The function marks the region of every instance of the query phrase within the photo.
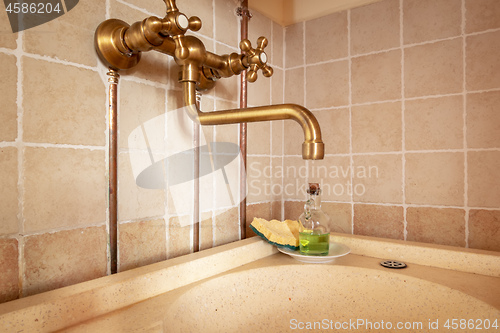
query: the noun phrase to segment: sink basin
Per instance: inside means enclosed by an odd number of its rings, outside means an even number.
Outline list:
[[[500,254],[495,252],[430,245],[349,235],[336,234],[333,240],[349,247],[352,253],[337,258],[331,263],[303,264],[257,237],[251,238],[94,280],[5,303],[0,305],[0,331],[17,332],[59,332],[72,333],[95,332],[288,332],[292,331],[371,332],[444,332],[499,331],[492,325],[500,323]],[[383,268],[379,263],[387,259],[403,261],[409,266],[403,269]]]
[[[216,277],[195,286],[183,293],[169,306],[163,321],[170,332],[288,332],[294,329],[335,330],[364,332],[405,329],[409,331],[427,331],[434,326],[433,332],[450,331],[444,327],[447,321],[451,328],[452,319],[494,320],[500,318],[500,311],[490,305],[460,291],[429,281],[396,273],[393,269],[384,271],[361,267],[326,265],[287,265],[251,269]]]

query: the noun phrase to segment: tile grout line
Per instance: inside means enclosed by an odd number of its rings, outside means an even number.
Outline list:
[[[283,69],[284,67],[282,82],[282,102],[285,102],[285,96],[286,92],[285,87],[286,77],[288,69],[286,67],[286,50],[287,52],[286,43],[286,37],[287,31],[286,27],[282,27],[282,47],[283,51],[282,53]],[[282,130],[281,139],[282,140],[281,149],[281,153],[282,157],[281,162],[281,167],[284,168],[285,154],[285,133],[284,122],[283,120],[281,126]],[[285,198],[282,192],[281,194],[280,217],[283,221],[285,217]],[[281,187],[283,188],[284,181],[284,177],[281,177]]]
[[[165,187],[163,205],[164,213],[162,217],[164,221],[165,228],[164,235],[165,244],[163,250],[164,255],[167,260],[169,256],[169,249],[168,242],[170,237],[170,232],[169,225],[170,227],[169,212],[169,208],[168,204],[169,200],[169,192]],[[166,115],[168,113],[169,89],[165,89],[164,94],[165,98],[165,102],[164,109]],[[169,140],[168,139],[168,132],[169,131],[165,130],[163,136],[163,140],[165,151]],[[170,58],[169,60],[168,58],[167,67],[168,70],[167,75],[170,76],[171,64]],[[168,117],[165,117],[165,123],[164,125],[166,130],[168,127]],[[168,169],[168,160],[166,163]]]
[[[18,283],[19,289],[18,294],[19,298],[23,298],[25,282],[24,281],[25,270],[24,259],[24,231],[25,227],[24,212],[24,159],[23,118],[24,114],[23,101],[23,68],[22,64],[23,48],[23,43],[24,31],[18,32],[17,45],[15,52],[17,69],[17,95],[16,99],[18,120],[17,121],[18,131],[16,140],[17,146],[18,179],[17,183],[18,193],[18,229],[17,233],[18,247]]]
[[[216,237],[216,232],[217,228],[216,217],[217,216],[216,212],[217,210],[216,195],[213,195],[212,202],[211,220],[212,222],[212,240],[210,248],[215,247],[217,238]],[[216,47],[217,43],[216,38],[216,25],[215,4],[215,0],[212,0],[212,25],[213,37],[212,46],[215,51]],[[212,134],[212,139],[216,142],[218,128],[216,126],[212,126],[213,129]],[[214,111],[216,108],[217,96],[215,92],[215,87],[213,90],[213,105]],[[215,177],[212,177],[212,191],[216,191],[216,182]],[[239,168],[241,171],[241,161],[239,161]],[[241,203],[242,198],[239,198]],[[239,214],[238,216],[238,222],[239,220]],[[201,246],[201,240],[200,243]]]
[[[105,130],[105,159],[106,189],[106,209],[105,225],[106,235],[106,274],[111,276],[111,245],[109,241],[110,233],[110,215],[109,211],[110,207],[109,202],[109,176],[110,172],[109,167],[109,151],[110,143],[109,132],[110,130],[108,125]],[[102,67],[104,75],[103,83],[105,91],[105,99],[104,103],[106,124],[109,124],[110,117],[109,110],[109,87],[110,83],[106,74],[108,70],[105,65],[101,64],[98,60],[97,67]],[[106,0],[106,11],[105,15],[106,19],[109,19],[111,15],[111,7],[110,0]],[[117,111],[120,110],[119,106],[120,86],[119,82],[117,85]],[[119,249],[119,243],[117,249],[117,271],[120,272]],[[117,232],[119,232],[119,223],[118,206],[117,209]],[[117,154],[117,164],[118,166],[119,150],[119,145],[117,145],[118,149]],[[117,127],[120,128],[119,117],[117,117]],[[119,194],[119,180],[117,186],[117,191]]]
[[[401,188],[402,192],[403,214],[403,240],[407,241],[408,232],[407,209],[408,207],[406,201],[406,149],[405,140],[406,136],[405,121],[405,112],[406,108],[405,91],[405,77],[404,73],[405,69],[405,63],[404,59],[405,55],[404,42],[404,15],[403,0],[400,0],[399,3],[399,19],[400,27],[399,31],[400,35],[401,63],[401,113],[402,135],[401,150],[402,148],[402,179]]]
[[[301,67],[303,68],[304,81],[303,82],[303,105],[307,108],[306,102],[307,100],[307,69],[306,62],[307,64],[306,58],[307,54],[306,49],[306,21],[303,21],[302,24],[302,63]],[[312,162],[309,160],[305,160],[306,170],[306,184],[308,184],[310,180],[309,176],[309,172],[311,165]],[[306,200],[307,196],[304,200],[305,202]]]
[[[271,155],[272,155],[273,147],[273,122],[269,122],[269,136],[270,134],[269,141],[269,166],[272,170],[273,161]],[[270,96],[269,101],[272,106],[273,102],[273,90],[272,77],[268,79],[270,79],[269,90]],[[270,58],[274,58],[274,42],[270,42],[270,49],[272,57]],[[270,204],[270,210],[272,216],[272,202],[273,200],[272,191],[268,199]],[[274,25],[275,24],[271,23],[271,28],[270,37],[271,39],[274,34]],[[272,189],[272,186],[273,180],[271,176],[270,181],[270,189]],[[246,220],[245,222],[245,228],[246,226]]]
[[[458,93],[441,94],[431,95],[427,95],[415,97],[405,97],[405,101],[417,101],[422,100],[442,98],[447,97],[462,96],[463,92],[456,92]],[[386,100],[374,101],[359,103],[353,103],[352,106],[365,106],[381,104],[402,102],[402,99],[395,99],[391,100]],[[318,108],[310,108],[311,111],[322,111],[336,109],[344,109],[350,106],[346,103],[345,105],[324,107]],[[500,91],[500,88],[490,88],[492,89],[477,90],[467,92],[470,94],[475,93],[477,94],[491,92],[496,92]]]
[[[354,167],[353,142],[352,114],[352,67],[351,44],[351,10],[347,10],[347,46],[348,80],[348,100],[349,122],[349,158],[350,168],[349,179],[351,188],[346,190],[350,191],[351,225],[351,234],[354,234],[354,222],[355,218],[354,213],[354,195],[353,191]]]
[[[339,157],[360,156],[369,156],[392,155],[398,155],[402,154],[402,151],[382,151],[378,152],[363,152],[348,154],[350,153],[343,153],[325,154],[325,157]],[[456,149],[440,149],[428,150],[405,150],[405,154],[428,154],[451,153],[463,153],[466,149],[458,148]],[[499,152],[500,148],[471,148],[466,150],[469,152]],[[249,154],[249,156],[258,157],[268,157],[275,158],[282,156],[273,154],[272,155],[262,154]],[[301,155],[297,154],[290,154],[286,157],[301,157]],[[147,152],[147,150],[141,150],[133,149],[136,151]],[[120,151],[121,154],[125,151]]]
[[[464,159],[464,201],[465,217],[464,215],[465,223],[465,247],[469,249],[469,219],[470,209],[468,206],[468,172],[467,131],[467,97],[466,74],[466,9],[465,0],[461,0],[461,9],[462,15],[461,19],[462,47],[463,82],[462,93],[463,119],[463,137]]]
[[[422,42],[409,44],[403,44],[399,46],[376,51],[373,51],[365,53],[361,53],[349,56],[352,58],[356,58],[374,55],[386,53],[392,51],[408,48],[416,47],[431,44],[462,38],[462,34],[454,36],[442,38],[440,38]],[[348,60],[349,55],[348,57],[337,58],[329,60],[315,62],[304,65],[308,67],[326,64]],[[465,37],[479,35],[492,32],[500,31],[500,27],[499,29],[490,29],[483,31],[470,33],[465,35]],[[287,69],[294,70],[303,66],[295,66]]]

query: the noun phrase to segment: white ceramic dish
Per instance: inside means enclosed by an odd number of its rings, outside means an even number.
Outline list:
[[[350,248],[345,245],[338,243],[330,242],[329,251],[328,255],[322,256],[304,255],[300,254],[299,250],[293,250],[288,248],[284,248],[278,247],[278,250],[283,253],[288,255],[301,262],[308,263],[329,263],[339,257],[344,256],[350,253]]]

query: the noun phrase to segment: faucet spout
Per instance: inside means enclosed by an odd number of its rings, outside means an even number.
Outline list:
[[[202,125],[209,125],[232,124],[251,122],[256,122],[291,119],[295,121],[302,127],[304,134],[304,141],[302,145],[302,158],[315,160],[324,158],[324,144],[322,140],[320,127],[318,122],[313,113],[300,105],[292,104],[285,104],[255,107],[243,109],[230,109],[221,111],[207,112],[202,112],[196,102],[196,83],[191,81],[183,81],[184,101],[190,118],[194,121]]]

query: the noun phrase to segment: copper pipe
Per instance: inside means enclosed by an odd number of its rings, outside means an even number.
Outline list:
[[[110,268],[111,274],[117,273],[117,254],[118,250],[117,237],[117,152],[118,154],[117,144],[117,87],[119,80],[119,74],[114,70],[110,68],[108,73],[109,91],[109,236],[110,258]]]
[[[247,158],[247,123],[242,123],[239,125],[240,135],[239,143],[242,160],[240,168],[240,202],[239,207],[240,239],[246,239],[246,208],[247,204],[246,202],[247,180],[246,176]],[[248,26],[250,15],[248,11],[248,0],[242,0],[239,10],[241,17],[241,40],[245,40],[248,39]],[[240,95],[240,109],[247,109],[247,86],[248,82],[246,76],[246,69],[240,77],[241,86]]]
[[[302,145],[302,155],[303,159],[323,159],[324,155],[324,146],[321,135],[321,130],[318,121],[310,111],[300,105],[292,104],[285,104],[255,107],[243,109],[232,109],[220,111],[208,112],[202,112],[198,107],[196,103],[195,82],[187,81],[182,82],[184,95],[184,100],[189,117],[194,121],[204,125],[237,124],[247,122],[256,122],[291,119],[295,121],[302,127],[304,134],[304,142]]]
[[[193,144],[195,148],[194,149],[194,181],[193,192],[194,196],[193,211],[193,252],[198,252],[200,249],[200,211],[200,188],[199,184],[200,170],[200,127],[198,123],[194,122],[193,124],[194,128]]]

